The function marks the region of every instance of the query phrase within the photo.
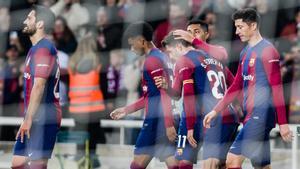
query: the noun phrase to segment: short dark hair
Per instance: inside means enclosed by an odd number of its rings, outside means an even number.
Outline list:
[[[187,25],[188,26],[194,24],[200,25],[201,28],[206,32],[208,32],[208,25],[205,21],[197,19],[192,19],[191,21],[190,19]]]
[[[244,8],[246,9],[242,9],[237,11],[233,13],[232,18],[233,20],[242,19],[242,21],[247,23],[251,23],[255,22],[259,27],[260,21],[260,16],[256,10],[252,8]]]
[[[173,35],[173,31],[171,32],[169,32],[169,34],[165,36],[161,43],[163,47],[167,47],[165,46],[169,45],[173,46],[177,44],[181,44],[186,47],[191,46],[193,45],[189,42],[182,39],[175,39],[176,37],[177,36]]]
[[[54,14],[50,9],[40,5],[33,5],[31,9],[31,10],[35,10],[36,14],[36,22],[41,21],[45,22],[44,23],[45,32],[48,33],[50,33],[53,29],[55,22],[55,16]]]
[[[124,33],[124,39],[126,39],[126,40],[130,38],[140,36],[144,37],[146,41],[152,41],[153,35],[153,30],[152,26],[149,23],[141,21],[139,22],[133,23],[129,25],[126,29]]]

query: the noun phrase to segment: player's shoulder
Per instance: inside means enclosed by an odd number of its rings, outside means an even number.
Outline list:
[[[151,62],[149,63],[153,62],[157,64],[161,63],[163,64],[169,62],[167,55],[163,53],[160,49],[154,48],[153,48],[146,57],[145,62]]]
[[[263,39],[263,41],[261,45],[261,56],[262,58],[266,57],[268,58],[279,57],[279,53],[278,52],[274,45],[269,41],[265,39]]]
[[[222,62],[226,62],[228,59],[228,54],[226,48],[220,45],[212,45],[213,47],[211,51],[212,53],[212,57],[213,57],[218,60]],[[211,54],[210,52],[209,54]]]
[[[43,38],[36,46],[37,50],[41,49],[49,51],[50,54],[52,55],[56,55],[57,53],[56,47],[55,47],[54,43],[49,40],[45,38]]]

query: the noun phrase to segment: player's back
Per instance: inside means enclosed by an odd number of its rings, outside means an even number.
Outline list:
[[[198,105],[201,113],[202,112],[206,114],[211,111],[214,107],[223,97],[227,88],[226,83],[226,73],[225,67],[221,62],[216,59],[212,57],[207,53],[201,50],[191,50],[184,56],[190,60],[194,67],[194,72],[193,76],[194,80],[194,87]],[[237,114],[231,104],[230,106],[222,112],[223,122],[238,122]]]
[[[57,52],[55,47],[50,41],[46,39],[42,39],[35,45],[31,47],[25,62],[25,68],[24,77],[25,81],[24,86],[24,92],[25,111],[27,108],[29,103],[30,97],[32,90],[35,78],[42,78],[46,79],[46,83],[40,105],[38,109],[38,112],[35,118],[42,123],[49,122],[55,122],[60,120],[61,116],[61,112],[59,104],[59,75],[60,77],[59,67],[56,54]]]

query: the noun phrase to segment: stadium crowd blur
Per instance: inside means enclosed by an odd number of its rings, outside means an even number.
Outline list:
[[[88,62],[79,62],[78,58],[85,58],[87,54],[83,48],[89,48],[96,56],[96,61],[89,64],[98,71],[99,81],[94,83],[100,85],[101,99],[105,105],[95,113],[101,113],[100,119],[109,119],[109,114],[114,108],[128,104],[136,100],[141,95],[140,80],[141,66],[144,59],[130,52],[122,38],[122,34],[127,25],[136,21],[144,20],[150,23],[155,29],[154,38],[157,47],[161,47],[160,42],[171,29],[185,29],[188,20],[194,18],[202,19],[208,23],[210,36],[209,43],[223,45],[229,54],[228,66],[235,75],[240,51],[244,46],[235,34],[235,29],[230,15],[237,9],[247,7],[256,8],[262,17],[260,28],[263,36],[273,41],[281,55],[282,75],[284,83],[286,105],[289,115],[289,123],[300,123],[300,2],[296,0],[287,0],[283,1],[277,0],[16,0],[0,0],[0,7],[0,115],[5,116],[22,116],[23,110],[23,95],[22,82],[23,62],[31,45],[28,38],[22,34],[23,22],[26,13],[31,4],[39,4],[50,8],[57,16],[53,32],[47,36],[53,40],[58,50],[59,63],[61,68],[60,103],[63,108],[63,118],[70,117],[72,113],[69,109],[70,103],[70,61],[77,57],[78,64],[89,65]],[[14,140],[15,134],[18,127],[0,126],[0,140]],[[134,119],[143,119],[142,111],[125,118]],[[82,47],[81,46],[94,44],[81,42],[90,36],[95,45]],[[105,138],[101,137],[100,142],[105,143]],[[132,130],[127,130],[128,133],[133,134]],[[131,139],[127,143],[133,143]],[[111,130],[104,130],[105,133]]]

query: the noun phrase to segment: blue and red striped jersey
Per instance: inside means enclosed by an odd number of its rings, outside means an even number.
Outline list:
[[[164,119],[165,127],[170,127],[174,125],[171,103],[171,98],[164,89],[158,89],[155,84],[154,77],[161,76],[165,77],[169,82],[170,74],[169,76],[170,70],[168,67],[168,57],[162,52],[158,48],[153,48],[147,55],[143,66],[142,81],[143,96],[139,100],[125,108],[126,113],[133,112],[141,108],[145,108],[145,118],[160,118]]]
[[[259,121],[265,123],[270,126],[274,126],[276,121],[280,124],[286,124],[287,122],[286,113],[283,95],[282,80],[281,81],[279,58],[280,58],[279,54],[272,44],[268,40],[263,39],[259,43],[252,47],[248,45],[243,50],[240,55],[240,60],[237,73],[233,83],[226,93],[224,99],[214,108],[217,112],[221,110],[237,96],[241,91],[243,95],[243,110],[246,117],[244,122],[252,118]]]
[[[59,82],[60,72],[59,68],[57,55],[57,51],[54,45],[49,40],[45,39],[41,39],[38,43],[32,46],[29,51],[25,61],[24,82],[24,97],[25,115],[29,104],[31,92],[32,94],[32,89],[34,82],[34,78],[42,78],[47,79],[46,86],[45,86],[41,102],[34,118],[35,121],[42,124],[47,123],[60,123],[61,119],[61,109],[59,103]]]
[[[178,59],[176,63],[174,72],[175,78],[173,86],[173,91],[179,94],[183,89],[183,105],[185,114],[182,115],[187,121],[187,128],[192,129],[195,123],[197,116],[201,116],[211,111],[214,106],[222,99],[226,89],[227,89],[226,80],[226,73],[225,66],[221,62],[210,56],[206,52],[199,50],[191,50],[186,54]],[[223,123],[238,123],[237,113],[230,104],[228,108],[223,111],[221,116]]]

